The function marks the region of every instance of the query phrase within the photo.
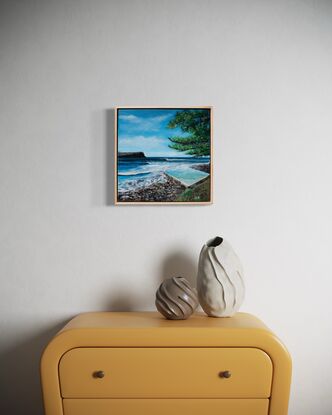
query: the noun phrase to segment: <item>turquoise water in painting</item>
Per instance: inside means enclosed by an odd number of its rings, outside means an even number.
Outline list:
[[[167,158],[157,157],[147,157],[143,159],[128,159],[118,158],[118,192],[124,192],[134,190],[148,186],[154,183],[161,183],[166,180],[164,172],[175,178],[187,186],[189,186],[209,176],[209,174],[192,168],[195,164],[210,164],[210,157],[171,157]]]
[[[209,174],[195,169],[190,168],[187,168],[183,169],[171,169],[167,170],[167,173],[171,176],[183,183],[184,185],[189,186],[205,178],[205,177],[209,176]]]

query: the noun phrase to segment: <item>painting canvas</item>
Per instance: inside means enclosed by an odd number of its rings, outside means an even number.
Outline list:
[[[211,107],[164,108],[117,108],[115,112],[116,122],[116,170],[115,178],[116,204],[153,203],[160,204],[165,203],[182,204],[180,203],[201,204],[212,203],[212,130],[211,126],[212,112]]]

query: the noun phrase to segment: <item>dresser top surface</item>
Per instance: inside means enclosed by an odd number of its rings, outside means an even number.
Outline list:
[[[250,314],[246,313],[238,313],[232,317],[228,318],[219,318],[209,317],[202,313],[194,313],[188,320],[168,320],[163,317],[157,312],[148,311],[142,312],[92,312],[80,314],[71,320],[63,329],[62,331],[74,329],[87,329],[91,328],[96,329],[149,329],[168,328],[185,330],[187,329],[261,329],[269,331],[262,321]]]
[[[202,313],[196,313],[186,320],[167,320],[157,312],[92,312],[80,314],[74,318],[52,339],[47,348],[45,356],[52,355],[55,361],[66,351],[79,347],[247,347],[260,348],[271,356],[286,355],[287,351],[273,332],[258,318],[248,313],[239,313],[229,318],[217,318],[209,317]]]

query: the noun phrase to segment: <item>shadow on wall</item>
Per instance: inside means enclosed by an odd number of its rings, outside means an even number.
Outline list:
[[[106,205],[115,205],[115,145],[114,147],[115,140],[115,109],[107,109],[106,112],[106,131],[105,144],[106,142],[105,155],[106,159],[105,160],[106,171],[105,184]]]
[[[40,360],[42,352],[52,337],[69,321],[67,320],[58,324],[54,327],[38,333],[17,344],[8,350],[1,352],[0,359],[1,364],[0,375],[1,394],[0,405],[0,414],[23,415],[44,415],[40,379]]]
[[[103,292],[100,302],[104,311],[126,312],[138,310],[156,310],[154,303],[155,299],[155,293],[162,282],[168,278],[180,276],[184,277],[188,280],[192,287],[196,287],[197,262],[198,261],[179,247],[168,253],[162,260],[157,270],[155,283],[151,282],[151,286],[146,290],[140,290],[139,292],[127,285],[120,285],[107,292]],[[116,278],[117,281],[126,280],[128,276],[121,275]]]
[[[124,287],[114,291],[114,289],[111,294],[107,294],[105,300],[101,302],[105,311],[122,312],[128,312],[138,310],[141,308],[140,305],[139,298],[132,292],[128,290],[128,287]]]
[[[180,276],[186,278],[192,287],[196,287],[197,262],[189,255],[185,252],[180,249],[172,251],[163,259],[160,267],[159,276],[159,284],[168,278]]]
[[[110,206],[115,204],[115,145],[115,118],[114,120],[115,112],[114,108],[105,110],[93,111],[91,115],[91,141],[90,145],[91,161],[91,202],[93,206]]]

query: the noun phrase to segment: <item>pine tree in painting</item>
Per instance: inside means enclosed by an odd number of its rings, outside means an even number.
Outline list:
[[[193,109],[188,109],[186,110],[179,111],[175,114],[174,118],[169,121],[168,128],[173,129],[178,127],[187,135],[168,137],[171,142],[169,147],[193,156],[206,156],[210,155],[210,110],[206,109],[199,110]]]

